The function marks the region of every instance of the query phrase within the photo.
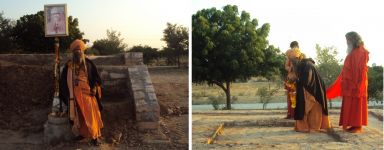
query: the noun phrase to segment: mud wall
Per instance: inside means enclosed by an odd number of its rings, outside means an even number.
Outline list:
[[[3,99],[8,99],[16,93],[22,94],[20,99],[34,99],[34,101],[47,101],[44,99],[52,99],[53,93],[52,89],[54,83],[53,78],[54,54],[2,54],[0,57],[0,81],[1,85],[0,96],[0,104]],[[142,64],[142,53],[128,53],[124,54],[120,54],[108,56],[92,56],[88,57],[95,63],[98,69],[104,83],[103,87],[105,96],[122,96],[123,93],[127,93],[124,90],[128,88],[126,84],[127,77],[127,67]],[[61,56],[61,67],[69,58],[69,56]],[[27,94],[29,98],[24,98]],[[13,98],[18,100],[19,98]]]
[[[16,129],[25,128],[43,124],[47,119],[46,114],[49,113],[53,97],[53,90],[54,84],[53,75],[54,55],[50,54],[2,54],[0,57],[0,128]],[[133,102],[130,104],[135,105],[131,84],[129,77],[129,68],[135,68],[135,66],[143,64],[142,57],[142,53],[127,53],[109,56],[91,56],[89,57],[96,65],[103,81],[103,102],[114,101],[118,101],[127,100]],[[63,55],[61,58],[61,66],[71,57]],[[159,120],[155,118],[154,121]]]

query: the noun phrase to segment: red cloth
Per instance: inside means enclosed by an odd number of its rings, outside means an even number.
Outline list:
[[[291,105],[291,102],[290,98],[287,91],[287,110],[288,108],[287,115],[288,117],[293,118],[294,116],[294,108],[291,107],[292,103]]]
[[[339,125],[350,126],[356,126],[367,125],[367,119],[368,115],[367,110],[367,100],[368,92],[367,94],[368,80],[368,75],[367,77],[368,70],[367,63],[369,59],[368,52],[362,44],[357,48],[353,49],[351,53],[346,57],[343,68],[341,73],[334,83],[326,90],[327,99],[332,99],[339,96],[342,96],[342,105]]]
[[[367,126],[368,111],[367,102],[367,97],[353,97],[343,96],[343,98],[340,116],[339,122],[339,126],[355,126],[353,127]]]
[[[287,113],[287,117],[292,118],[294,117],[294,108],[292,108],[292,103],[290,98],[289,93],[291,89],[287,86],[287,80],[284,85],[284,86],[287,91],[286,90],[287,100],[287,109],[288,109]]]

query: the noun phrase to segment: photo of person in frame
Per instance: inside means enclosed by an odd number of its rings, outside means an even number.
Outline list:
[[[46,35],[49,36],[62,35],[66,35],[67,33],[66,16],[66,12],[65,5],[59,5],[55,6],[46,6],[45,12],[46,18]]]

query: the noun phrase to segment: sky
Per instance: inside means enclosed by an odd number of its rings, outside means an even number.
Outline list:
[[[383,54],[384,48],[382,43],[384,34],[384,10],[379,0],[349,0],[349,1],[335,0],[254,0],[193,0],[191,13],[195,14],[198,10],[215,7],[221,10],[225,5],[229,4],[238,6],[239,12],[244,11],[249,12],[252,18],[256,18],[259,22],[259,27],[264,23],[269,23],[271,26],[268,39],[270,44],[279,47],[281,51],[285,52],[289,47],[290,41],[298,41],[302,52],[308,56],[314,58],[316,57],[316,51],[315,47],[317,43],[322,47],[327,47],[334,46],[337,50],[338,54],[337,59],[345,59],[347,46],[345,36],[346,32],[355,31],[361,35],[366,47],[370,53],[370,61],[367,63],[371,66],[374,62],[377,65],[383,65]]]
[[[280,48],[280,50],[285,51],[289,48],[289,43],[295,40],[299,42],[301,50],[308,56],[314,58],[316,57],[315,45],[318,44],[323,47],[333,46],[339,51],[338,58],[343,60],[346,55],[346,47],[345,34],[350,31],[356,31],[361,35],[365,43],[365,47],[370,51],[370,60],[368,64],[376,63],[378,65],[383,65],[381,41],[380,37],[384,35],[384,9],[381,9],[380,0],[351,0],[347,1],[341,0],[246,0],[166,0],[162,1],[156,0],[115,0],[106,2],[101,0],[83,0],[79,1],[71,0],[2,0],[0,3],[0,9],[4,14],[5,17],[16,20],[24,15],[33,14],[43,9],[45,4],[67,4],[68,14],[73,16],[79,19],[79,27],[81,31],[85,33],[84,38],[90,39],[91,43],[98,39],[106,38],[106,30],[111,29],[121,32],[121,36],[128,45],[130,47],[137,45],[148,45],[155,48],[161,48],[167,45],[161,40],[167,22],[174,23],[188,27],[191,31],[191,15],[202,9],[215,7],[219,9],[228,4],[237,5],[240,12],[244,10],[250,13],[252,18],[257,18],[260,25],[263,23],[269,23],[271,27],[268,39],[269,43]]]
[[[148,45],[155,48],[161,48],[166,46],[165,42],[160,39],[163,37],[163,31],[166,27],[167,22],[184,26],[190,28],[191,17],[190,5],[191,1],[187,0],[168,0],[164,1],[154,0],[113,0],[109,1],[97,0],[14,0],[2,0],[0,3],[0,12],[3,11],[5,17],[16,20],[24,15],[33,14],[44,9],[44,4],[67,4],[68,16],[72,15],[74,17],[79,19],[79,30],[85,33],[83,38],[90,39],[91,43],[98,39],[106,38],[107,30],[115,30],[121,33],[121,37],[124,38],[124,42],[130,47],[137,45]]]

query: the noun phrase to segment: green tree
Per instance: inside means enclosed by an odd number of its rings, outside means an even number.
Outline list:
[[[269,104],[272,99],[272,96],[276,93],[278,92],[279,88],[276,88],[270,89],[266,87],[262,87],[258,89],[256,95],[258,95],[260,97],[260,101],[263,105],[263,110],[266,109],[268,102]]]
[[[166,64],[169,65],[173,65],[177,64],[177,57],[176,53],[173,49],[166,47],[164,47],[163,50],[160,51],[160,57],[161,57],[166,59]]]
[[[209,85],[216,85],[223,89],[226,96],[226,108],[231,110],[230,84],[236,80],[247,80],[253,76],[263,76],[278,70],[277,68],[282,65],[280,60],[276,60],[279,56],[279,50],[268,44],[267,36],[270,28],[270,24],[264,24],[257,29],[258,23],[257,19],[250,19],[250,14],[244,11],[239,15],[237,6],[233,5],[223,6],[223,10],[218,10],[215,8],[201,10],[192,16],[192,63],[193,67],[192,72],[193,83],[206,83]]]
[[[341,71],[341,65],[338,63],[342,61],[340,59],[339,61],[336,57],[338,53],[335,47],[320,47],[319,44],[316,44],[316,50],[317,58],[316,56],[317,67],[318,71],[325,83],[326,87],[330,86],[337,78]]]
[[[174,62],[172,61],[176,59],[178,67],[180,67],[180,57],[183,55],[187,55],[188,53],[188,28],[175,24],[167,23],[167,27],[163,30],[164,35],[162,39],[162,40],[166,42],[167,46],[164,50],[165,53],[167,58],[170,62]]]
[[[128,51],[133,52],[142,52],[143,54],[144,63],[147,64],[152,63],[156,58],[157,60],[159,56],[158,54],[158,50],[157,48],[153,48],[149,46],[145,45],[146,46],[137,45],[139,46],[134,46]]]
[[[85,54],[90,55],[100,55],[100,52],[96,49],[92,47],[87,47],[86,51],[85,49]]]
[[[92,48],[96,49],[100,55],[109,55],[116,54],[124,52],[127,46],[123,41],[125,39],[121,38],[121,33],[113,30],[107,30],[107,38],[94,41],[93,46]]]
[[[369,67],[368,74],[368,94],[369,100],[383,101],[383,67],[381,66],[372,66],[374,67]]]
[[[6,53],[10,51],[15,48],[15,44],[14,46],[11,36],[11,31],[13,27],[12,22],[11,20],[4,17],[2,11],[0,14],[0,53]]]
[[[12,37],[15,41],[17,47],[26,53],[54,53],[54,37],[45,37],[44,22],[44,11],[40,11],[35,14],[25,15],[17,20],[15,25],[12,30]],[[78,27],[79,22],[77,18],[73,18],[72,16],[68,16],[68,26],[69,36],[64,37],[60,37],[60,51],[63,52],[69,48],[71,42],[76,39],[81,39],[84,34]],[[88,42],[88,40],[84,38],[84,42]]]
[[[316,68],[317,66],[318,71],[324,82],[327,88],[328,87],[337,79],[337,78],[341,71],[342,67],[339,63],[342,60],[338,60],[336,57],[338,53],[337,52],[335,47],[320,47],[319,44],[316,44],[316,51],[317,55],[316,59],[317,63]],[[332,108],[332,101],[330,101],[329,104],[330,108]]]

